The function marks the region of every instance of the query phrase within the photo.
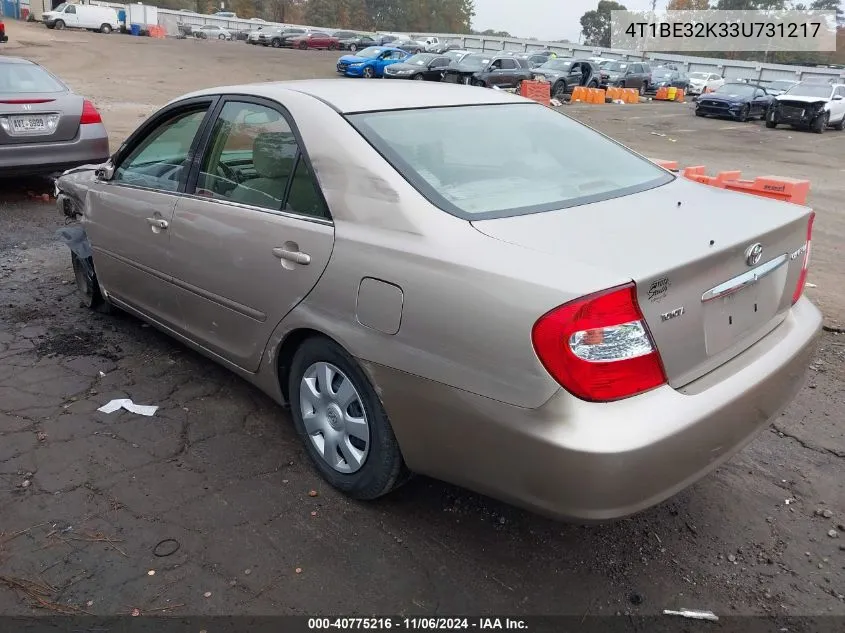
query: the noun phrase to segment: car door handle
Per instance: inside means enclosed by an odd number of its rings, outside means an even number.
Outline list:
[[[300,251],[292,251],[281,248],[273,248],[273,255],[279,259],[296,263],[302,265],[306,265],[310,264],[311,258],[309,255]]]
[[[149,225],[154,228],[163,229],[161,230],[167,229],[169,225],[168,221],[160,218],[154,217],[150,217],[145,219]]]

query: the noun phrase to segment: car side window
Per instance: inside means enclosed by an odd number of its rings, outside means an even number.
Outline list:
[[[845,98],[845,87],[838,87],[836,90],[835,94],[844,98]]]
[[[259,104],[231,101],[226,103],[215,122],[196,185],[196,194],[276,211],[281,210],[289,178],[293,170],[298,148],[293,132],[284,117],[278,111]]]
[[[68,5],[65,10],[64,13],[69,14],[76,14],[76,8],[72,5]]]
[[[130,185],[172,192],[176,192],[187,177],[190,150],[199,129],[206,115],[207,105],[199,108],[181,112],[166,120],[152,130],[125,158],[120,160],[111,181]]]
[[[308,166],[304,156],[300,153],[298,158],[285,207],[286,211],[319,218],[329,219],[330,215],[326,207],[323,199],[318,192],[317,184]]]
[[[515,69],[519,67],[515,59],[501,59],[501,69]]]
[[[447,66],[450,64],[450,59],[446,57],[438,57],[440,58],[435,58],[431,64],[431,67],[437,68]]]

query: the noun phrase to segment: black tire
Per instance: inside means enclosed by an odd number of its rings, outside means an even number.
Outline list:
[[[750,112],[750,106],[747,104],[742,107],[737,118],[738,122],[745,122],[748,120]]]
[[[422,73],[417,73],[411,77],[412,80],[416,80],[419,81],[424,80],[424,77]]]
[[[226,38],[226,36],[222,33],[218,35],[218,39],[221,40],[225,40]]]
[[[333,43],[330,43],[328,46],[328,50],[331,51],[332,51],[336,50],[337,46]]]
[[[586,87],[589,88],[598,88],[599,86],[598,82],[594,80],[593,80],[589,82]]]
[[[349,45],[348,49],[352,52],[354,52],[358,50],[358,48],[357,44],[353,43]]]
[[[836,131],[845,131],[845,114],[843,114],[843,116],[840,120],[835,126]]]
[[[302,42],[300,42],[299,46],[298,46],[300,50],[307,50],[308,48],[308,43],[304,41]]]
[[[564,97],[567,91],[566,84],[563,80],[559,80],[553,85],[551,93],[553,98],[560,99]]]
[[[65,27],[65,22],[61,20],[56,20],[54,24],[54,28],[58,30],[63,30]]]
[[[421,49],[415,49],[414,52],[414,54],[420,54],[422,52]]]
[[[521,92],[522,80],[518,80],[515,86],[515,90],[516,94],[520,94]]]
[[[372,66],[368,66],[363,69],[362,73],[362,77],[366,79],[371,79],[375,78],[375,71],[373,67]]]
[[[776,128],[778,124],[778,120],[776,112],[772,110],[773,111],[769,111],[765,117],[765,124],[767,128],[772,129]]]
[[[821,115],[817,117],[812,123],[811,128],[814,133],[821,134],[825,132],[829,122],[829,114],[830,113],[826,112]]]
[[[291,415],[296,430],[317,470],[328,483],[350,497],[361,500],[372,500],[388,493],[406,481],[409,473],[404,463],[399,446],[386,413],[373,387],[364,372],[347,352],[331,340],[321,337],[314,337],[304,341],[296,351],[292,361],[288,385]],[[367,454],[361,467],[353,473],[341,473],[328,464],[314,445],[306,430],[301,407],[300,385],[307,369],[317,362],[329,363],[341,371],[352,384],[358,393],[369,426],[369,441]]]
[[[696,110],[695,113],[696,116],[701,117],[705,117],[705,115],[702,111],[698,110]]]
[[[639,90],[639,95],[642,96],[644,96],[647,90],[647,85],[644,81],[643,85],[642,83]]]
[[[486,83],[482,80],[477,79],[473,79],[472,81],[472,85],[478,87],[486,87]]]
[[[273,48],[277,48],[281,47],[281,40],[277,38],[274,39],[270,41],[272,42],[270,43]]]
[[[72,265],[76,281],[77,288],[82,306],[94,311],[105,314],[110,314],[112,311],[112,306],[102,295],[97,280],[92,258],[88,258],[84,261],[74,253],[71,253]]]
[[[103,23],[98,31],[103,34],[109,34],[113,31],[112,27],[108,24]]]

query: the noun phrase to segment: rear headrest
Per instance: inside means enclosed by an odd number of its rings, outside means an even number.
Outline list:
[[[267,132],[258,134],[253,145],[253,161],[255,169],[259,177],[274,179],[287,177],[290,173],[296,153],[296,143],[292,133]]]

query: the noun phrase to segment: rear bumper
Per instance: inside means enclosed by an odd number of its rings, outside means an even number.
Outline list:
[[[90,124],[81,126],[76,138],[70,141],[6,145],[0,146],[0,175],[7,176],[30,175],[51,173],[85,164],[105,162],[110,156],[107,132],[103,124]]]
[[[433,476],[553,517],[591,521],[612,520],[644,510],[678,493],[734,455],[787,406],[803,385],[806,370],[814,353],[822,321],[820,312],[804,297],[793,308],[782,323],[765,338],[723,366],[678,392],[667,386],[627,400],[605,404],[586,403],[561,390],[538,409],[522,409],[379,366],[365,364],[379,389],[407,464],[414,471]]]

